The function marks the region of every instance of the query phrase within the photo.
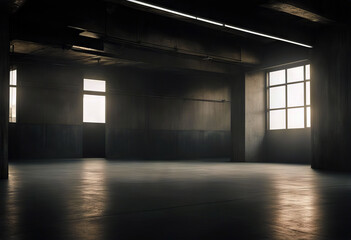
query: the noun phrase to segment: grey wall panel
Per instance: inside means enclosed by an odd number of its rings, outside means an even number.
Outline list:
[[[109,143],[107,146],[107,154],[109,158],[130,159],[157,159],[161,160],[170,159],[187,159],[210,158],[229,158],[231,150],[230,131],[183,131],[161,130],[151,130],[147,131],[139,130],[128,130],[123,129],[110,131],[107,135],[107,140]]]
[[[147,150],[147,154],[146,158],[149,159],[177,159],[178,155],[177,152],[177,136],[178,132],[176,131],[164,130],[153,130],[148,132],[148,140],[146,144]]]
[[[43,65],[39,64],[24,64],[22,63],[17,65],[18,71],[18,86],[23,87],[29,86],[56,89],[63,89],[69,91],[81,91],[83,84],[83,75],[81,69],[76,67],[58,66],[50,65],[43,63]]]
[[[106,122],[107,128],[118,129],[144,129],[145,127],[146,115],[145,117],[146,111],[146,106],[145,97],[139,96],[117,95],[111,94],[107,96],[107,104],[106,113],[107,117]]]
[[[265,137],[264,150],[265,157],[264,161],[271,162],[301,163],[311,163],[311,133],[310,129],[288,129],[290,130],[276,131],[268,131]]]
[[[183,100],[174,99],[149,98],[148,100],[148,128],[155,130],[180,130],[180,117],[182,110],[183,112],[182,105]]]
[[[104,158],[105,156],[105,143],[106,139],[105,132],[105,124],[99,123],[84,123],[83,125],[82,146],[83,150],[83,154],[82,154],[84,158]]]
[[[11,139],[11,154],[12,158],[59,158],[82,157],[82,107],[83,103],[82,90],[82,75],[78,69],[58,66],[45,65],[41,66],[34,64],[17,64],[18,85],[17,106],[17,123],[12,125],[11,129],[12,133]]]
[[[231,127],[230,123],[231,119],[231,114],[230,116],[231,110],[231,104],[228,102],[202,102],[202,114],[203,128],[201,128],[205,130],[230,131]]]
[[[208,158],[229,158],[231,153],[232,148],[231,147],[231,132],[229,131],[208,131],[204,132],[203,150],[201,156],[201,157]],[[242,141],[244,140],[243,138]]]
[[[235,77],[230,77],[226,75],[214,74],[193,71],[157,70],[132,69],[128,67],[115,72],[111,72],[109,76],[110,80],[108,84],[108,107],[106,131],[107,137],[106,144],[107,157],[114,158],[172,159],[222,157],[230,157],[231,101],[231,80],[235,81]],[[243,89],[238,88],[234,91],[238,93]]]
[[[72,92],[61,90],[29,87],[23,88],[23,87],[19,89],[19,99],[18,103],[20,111],[19,114],[19,119],[22,123],[65,124],[81,124],[83,115],[82,110],[83,98],[81,92]]]
[[[56,125],[34,124],[17,124],[11,126],[11,157],[14,158],[59,158],[82,157],[82,128],[78,125]]]
[[[230,103],[226,102],[217,102],[195,101],[183,101],[180,106],[179,123],[179,129],[182,130],[230,130]]]
[[[9,131],[8,142],[9,150],[8,148],[9,159],[18,159],[20,153],[18,147],[19,149],[19,140],[17,128],[17,124],[14,124],[10,123],[8,127],[9,127]]]
[[[82,146],[81,142],[82,136],[82,129],[80,125],[53,125],[49,124],[51,125],[46,125],[45,140],[45,152],[46,156],[55,157],[82,157]]]
[[[19,157],[22,158],[40,158],[44,157],[46,134],[46,130],[44,125],[26,125],[20,126],[22,125],[17,124],[17,129],[19,140],[18,151],[20,152]]]
[[[109,72],[109,74],[104,74],[109,82],[107,84],[108,88],[107,91],[111,91],[113,93],[139,95],[162,96],[182,98],[223,101],[222,100],[230,101],[230,81],[235,79],[224,74],[208,73],[206,72],[165,69],[153,70],[146,70],[129,67],[124,67]]]
[[[178,155],[180,156],[184,156],[184,158],[193,159],[200,158],[206,156],[206,147],[204,143],[205,143],[205,136],[204,138],[205,132],[203,131],[179,131],[177,136],[178,140],[177,139]]]
[[[177,130],[230,130],[230,103],[198,101],[175,100],[165,99],[149,99],[149,125],[150,129]]]
[[[107,92],[122,94],[143,95],[147,94],[146,90],[149,83],[152,79],[150,75],[150,71],[146,71],[135,67],[122,67],[117,69],[112,69],[105,74],[107,82]],[[146,78],[150,81],[145,81]]]
[[[126,129],[119,129],[109,128],[106,132],[106,158],[131,159],[141,159],[145,158],[147,149],[145,144],[146,142],[145,137],[146,139],[146,133],[144,130]]]
[[[64,124],[72,125],[81,124],[82,120],[82,106],[83,102],[82,91],[82,75],[76,69],[59,67],[47,66],[42,67],[30,64],[28,65],[22,65],[18,66],[18,113],[18,120],[22,123]]]

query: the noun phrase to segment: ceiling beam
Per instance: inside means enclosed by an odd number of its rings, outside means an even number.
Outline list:
[[[332,23],[333,21],[329,19],[317,14],[299,7],[295,6],[291,4],[280,2],[272,2],[274,3],[270,3],[262,5],[264,7],[280,12],[282,12],[295,16],[308,20],[312,22],[327,24]]]

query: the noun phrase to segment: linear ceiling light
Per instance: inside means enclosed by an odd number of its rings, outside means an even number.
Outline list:
[[[297,42],[281,38],[265,34],[249,30],[233,26],[225,24],[224,27],[230,28],[236,30],[248,33],[255,35],[264,37],[272,39],[289,43],[297,45],[308,48],[313,48],[312,46]]]
[[[234,26],[225,24],[219,22],[213,21],[206,19],[183,13],[169,9],[150,4],[136,0],[126,0],[126,1],[134,3],[140,5],[158,10],[187,18],[204,22],[218,26],[220,26],[231,29],[263,37],[272,39],[289,43],[308,48],[314,48],[310,45],[309,45],[297,42],[282,38],[277,37],[270,35],[265,34]]]
[[[148,7],[162,11],[177,15],[182,16],[187,18],[196,19],[196,17],[191,15],[186,14],[176,11],[175,11],[165,8],[143,2],[135,0],[128,0],[126,1],[130,2],[144,6]]]
[[[219,26],[224,26],[224,24],[222,23],[217,22],[202,18],[198,17],[196,17],[196,21],[197,20],[211,24]]]

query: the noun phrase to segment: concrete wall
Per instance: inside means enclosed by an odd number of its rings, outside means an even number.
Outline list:
[[[243,89],[239,89],[239,85],[234,84],[238,89],[232,89],[232,82],[236,80],[233,76],[198,71],[159,69],[143,69],[135,67],[129,67],[96,69],[28,64],[18,64],[18,110],[17,123],[10,126],[10,157],[15,158],[45,158],[58,157],[63,158],[83,156],[83,134],[84,128],[82,122],[82,81],[83,77],[107,80],[106,133],[106,157],[111,158],[173,159],[190,158],[228,158],[232,156],[231,121],[231,91],[236,91],[238,96],[243,96]],[[244,141],[243,137],[238,137],[239,141]],[[236,111],[240,112],[243,106]],[[240,108],[240,104],[235,105]]]
[[[196,72],[175,72],[169,71],[153,72],[135,71],[131,76],[129,68],[114,74],[114,80],[109,83],[109,93],[107,121],[106,156],[112,158],[132,158],[163,159],[196,158],[223,158],[230,157],[231,150],[230,115],[231,109],[230,82],[231,78],[216,74]]]
[[[269,162],[273,162],[298,163],[311,163],[311,129],[290,129],[288,130],[281,130],[267,131],[264,142],[264,149],[265,161]]]
[[[313,79],[311,82],[311,104],[313,104],[312,113],[312,118],[313,156],[312,167],[317,169],[338,170],[351,170],[351,150],[350,146],[351,142],[351,86],[350,82],[351,72],[351,62],[349,61],[351,54],[351,49],[350,44],[351,34],[350,30],[342,27],[335,27],[321,31],[312,54],[312,65],[311,72]]]
[[[246,161],[261,162],[276,162],[299,163],[311,163],[311,129],[304,129],[274,130],[272,131],[266,130],[266,114],[265,71],[247,72],[245,82],[245,116],[246,120],[245,131],[245,151]]]
[[[266,118],[265,114],[266,107],[265,100],[266,102],[265,87],[265,74],[261,70],[256,72],[252,72],[246,73],[245,78],[245,160],[249,162],[255,162],[263,160],[263,147],[264,139],[266,131]]]
[[[264,71],[249,72],[245,76],[237,76],[188,70],[150,69],[131,67],[84,69],[85,68],[27,64],[18,64],[18,122],[10,125],[10,157],[18,158],[82,157],[84,152],[84,127],[82,123],[82,78],[107,79],[107,108],[105,135],[105,152],[107,158],[164,159],[217,158],[231,158],[235,161],[274,162],[310,162],[311,154],[311,138],[309,129],[266,131],[265,107],[265,76]]]
[[[67,69],[63,67],[56,67],[45,65],[41,67],[30,64],[18,65],[18,70],[17,123],[10,125],[10,157],[15,158],[61,157],[82,157],[82,76],[81,72],[73,69]]]
[[[8,101],[9,89],[9,39],[9,9],[7,5],[7,1],[1,1],[0,4],[0,61],[0,124],[0,179],[8,179],[8,109],[9,99]]]

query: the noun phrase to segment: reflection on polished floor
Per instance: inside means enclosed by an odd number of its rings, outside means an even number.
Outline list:
[[[314,171],[307,165],[269,164],[219,162],[133,162],[110,161],[103,159],[91,159],[89,160],[77,160],[17,162],[10,164],[10,177],[8,181],[0,181],[0,239],[172,239],[319,239],[351,239],[351,175],[320,172]]]

